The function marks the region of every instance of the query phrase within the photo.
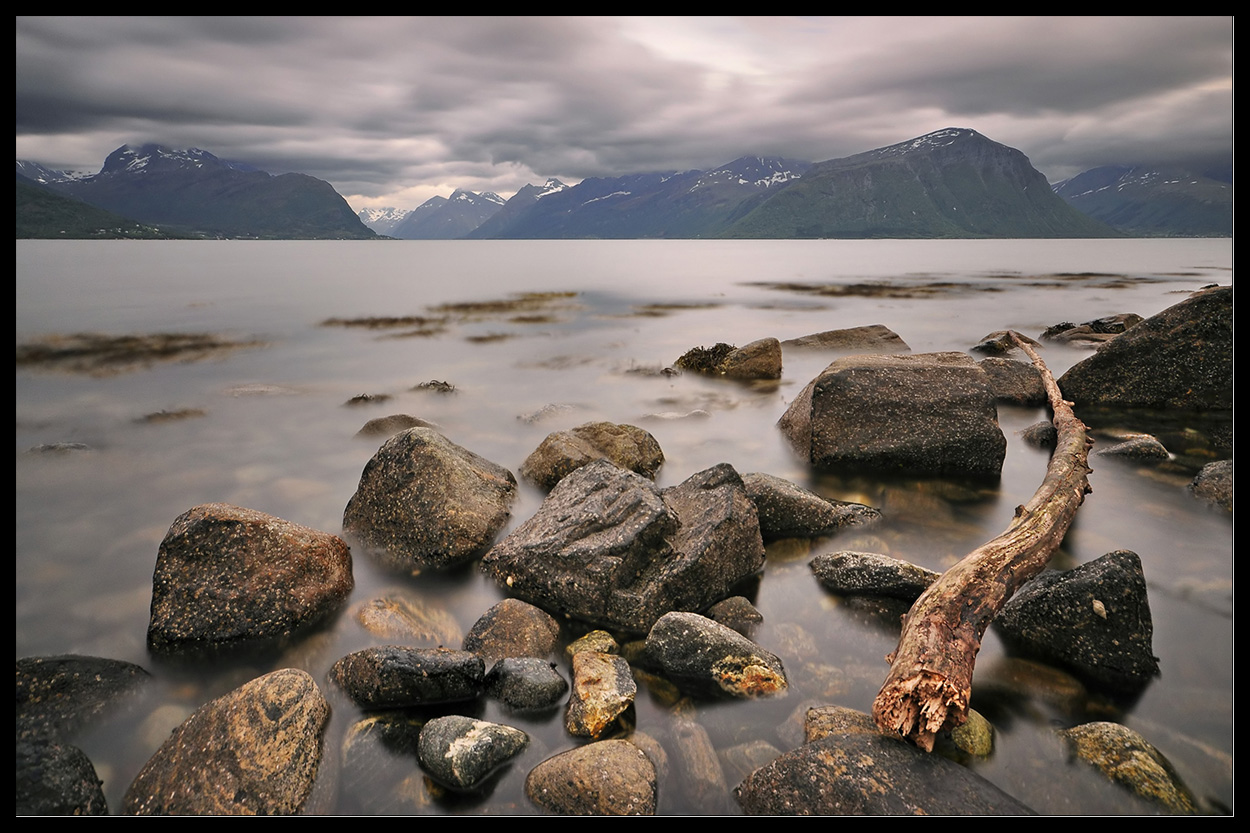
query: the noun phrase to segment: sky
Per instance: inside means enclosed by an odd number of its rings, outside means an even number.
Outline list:
[[[510,195],[526,184],[653,171],[708,169],[747,154],[824,161],[892,144],[947,127],[967,127],[1024,152],[1052,183],[1105,164],[1232,165],[1232,18],[950,17],[555,17],[331,18],[309,17],[17,17],[16,24],[17,157],[61,169],[97,172],[108,154],[124,143],[198,147],[224,159],[247,162],[271,173],[302,172],[328,181],[355,207],[411,207],[459,188]]]

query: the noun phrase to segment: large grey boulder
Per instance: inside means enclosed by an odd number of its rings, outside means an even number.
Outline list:
[[[984,476],[998,476],[1005,456],[1007,442],[998,424],[994,390],[985,371],[966,353],[949,352],[907,355],[859,355],[836,360],[804,388],[777,423],[798,454],[820,468],[871,468],[877,470]]]
[[[1090,405],[1191,410],[1232,409],[1233,321],[1233,291],[1231,286],[1205,289],[1130,328],[1105,344],[1092,356],[1069,369],[1057,382],[1065,398],[1074,402],[1077,408]]]
[[[570,472],[598,459],[607,459],[620,467],[653,479],[665,458],[658,443],[650,433],[635,426],[605,422],[592,422],[571,429],[550,433],[521,466],[519,474],[548,491]]]
[[[1029,581],[1002,609],[992,625],[1012,651],[1070,670],[1091,685],[1117,693],[1137,693],[1159,673],[1158,662],[1152,651],[1153,626],[1140,558],[1130,551],[1116,551],[1066,572],[1048,571]]]
[[[482,560],[482,568],[513,594],[551,612],[573,616],[605,627],[645,633],[661,615],[673,610],[703,610],[727,596],[737,582],[763,568],[764,554],[757,514],[736,471],[725,463],[698,473],[677,486],[661,491],[649,480],[602,459],[574,471],[555,487],[536,514],[494,547]]]
[[[321,761],[324,731],[329,717],[330,707],[309,674],[293,668],[269,673],[201,707],[178,727],[143,768],[125,794],[124,809],[130,815],[286,815],[323,809],[321,793],[313,791]]]
[[[350,551],[345,542],[335,536],[248,509],[221,504],[207,504],[193,508],[174,521],[160,546],[155,571],[147,642],[153,650],[163,652],[206,649],[250,641],[282,638],[328,615],[345,601],[354,586]]]
[[[750,699],[775,696],[787,692],[788,682],[781,660],[744,636],[712,620],[694,613],[672,612],[660,618],[648,634],[645,645],[647,660],[656,666],[662,675],[685,691],[705,696]]]
[[[431,429],[416,427],[392,436],[365,466],[357,490],[344,510],[343,527],[389,567],[415,573],[427,568],[450,568],[475,557],[488,549],[509,518],[517,483],[511,472],[455,444]]]

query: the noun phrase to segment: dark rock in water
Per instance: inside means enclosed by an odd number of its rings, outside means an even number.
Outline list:
[[[485,693],[516,712],[528,712],[545,710],[557,704],[569,690],[569,684],[558,672],[554,663],[534,657],[507,657],[497,661],[487,674],[484,681]]]
[[[1034,407],[1047,404],[1048,399],[1040,373],[1033,365],[1009,359],[992,357],[979,361],[979,366],[986,372],[997,399],[1011,404]]]
[[[404,592],[398,591],[363,602],[355,608],[354,615],[363,628],[375,636],[391,640],[402,640],[409,643],[421,643],[430,647],[451,645],[460,643],[463,637],[455,617],[447,610],[430,601],[408,597]]]
[[[434,380],[415,385],[412,389],[414,391],[429,391],[444,394],[456,393],[457,389],[454,385],[446,381]]]
[[[885,596],[914,602],[941,574],[907,562],[874,553],[843,551],[816,556],[809,564],[825,589],[844,595],[868,595]]]
[[[1065,398],[1075,402],[1079,414],[1081,406],[1096,405],[1201,411],[1232,408],[1233,314],[1232,286],[1206,289],[1125,331],[1085,360],[1068,370],[1057,382]]]
[[[763,567],[764,552],[756,512],[737,473],[726,463],[696,474],[681,484],[661,492],[651,481],[601,460],[575,470],[557,485],[535,515],[493,548],[482,560],[482,568],[516,595],[548,609],[608,627],[644,633],[664,613],[673,610],[702,610],[726,596],[733,585]]]
[[[688,351],[674,363],[675,367],[689,371],[744,380],[773,380],[781,378],[782,366],[782,352],[780,343],[774,338],[763,338],[738,348],[721,342],[710,348],[696,347]]]
[[[1057,432],[1052,421],[1040,421],[1018,432],[1027,443],[1037,448],[1053,448],[1057,441]]]
[[[371,713],[352,724],[347,730],[340,748],[342,765],[340,799],[336,812],[347,814],[388,815],[403,815],[433,809],[434,796],[430,787],[439,788],[426,778],[418,763],[419,736],[425,721],[404,710]]]
[[[564,815],[654,815],[657,807],[657,780],[655,766],[641,749],[625,740],[605,740],[576,748],[547,759],[532,770],[526,781],[526,795],[537,805],[548,812]]]
[[[600,736],[622,714],[633,704],[637,691],[637,686],[631,674],[629,665],[622,657],[596,651],[580,651],[573,655],[573,683],[565,721],[567,731],[573,736],[593,738]]]
[[[693,812],[712,815],[725,815],[729,810],[729,790],[721,764],[707,730],[697,722],[685,719],[676,721],[673,728],[671,745],[674,768],[678,772],[683,799]]]
[[[994,393],[986,372],[964,352],[885,356],[853,356],[833,362],[797,396],[778,423],[798,454],[821,468],[871,467],[879,470],[986,476],[999,476],[1006,451],[1006,440],[998,424]]]
[[[1171,763],[1139,733],[1119,724],[1107,722],[1098,722],[1081,725],[1058,732],[1066,741],[1075,757],[1093,766],[1108,778],[1126,787],[1142,798],[1169,813],[1180,814],[1197,814],[1196,805],[1193,794],[1181,780]]]
[[[646,654],[649,661],[657,666],[661,674],[686,691],[707,696],[747,698],[766,697],[784,693],[788,685],[784,668],[780,659],[736,632],[705,617],[693,613],[673,612],[660,617],[646,638]]]
[[[301,670],[285,669],[262,676],[201,707],[177,729],[143,768],[127,790],[124,802],[125,812],[132,815],[285,815],[320,810],[322,797],[313,789],[321,761],[323,736],[330,708],[311,677]]]
[[[785,350],[796,348],[847,352],[888,353],[909,352],[910,348],[897,334],[884,325],[877,324],[822,332],[782,341],[780,346]]]
[[[419,743],[419,754],[422,765],[436,780],[455,790],[473,790],[496,770],[524,751],[529,742],[529,736],[520,729],[458,715],[451,715],[430,720],[421,731]]]
[[[1113,456],[1142,461],[1153,461],[1166,460],[1170,458],[1169,452],[1159,440],[1150,436],[1137,436],[1107,447],[1098,449],[1095,453],[1099,455]]]
[[[348,694],[357,705],[367,709],[396,708],[470,700],[479,696],[483,687],[485,668],[481,658],[468,652],[437,648],[411,648],[403,646],[383,646],[363,649],[343,657],[334,664],[329,673],[330,679]]]
[[[1116,551],[1066,572],[1048,571],[1030,581],[1003,607],[992,626],[1012,651],[1071,670],[1089,684],[1115,693],[1132,694],[1142,690],[1159,672],[1157,659],[1152,652],[1153,627],[1140,558],[1130,551]]]
[[[742,596],[734,596],[717,603],[707,610],[707,617],[749,638],[754,627],[763,621],[763,616],[749,600]]]
[[[107,803],[102,790],[102,784],[91,762],[81,750],[71,745],[39,741],[24,740],[19,737],[16,746],[16,816],[89,815],[108,815]]]
[[[391,436],[409,428],[418,427],[437,429],[438,426],[424,420],[405,414],[396,414],[385,417],[377,418],[370,420],[357,432],[357,436]]]
[[[366,465],[357,490],[345,508],[343,528],[364,542],[388,567],[413,572],[428,568],[442,569],[458,565],[483,553],[506,523],[517,491],[513,473],[455,444],[433,430],[413,427],[390,438]]]
[[[357,406],[381,404],[391,399],[391,396],[387,394],[375,394],[363,393],[352,397],[343,404],[346,406]]]
[[[1214,504],[1219,505],[1231,513],[1233,502],[1233,460],[1222,460],[1205,465],[1191,483],[1190,488],[1195,496]]]
[[[20,658],[16,662],[16,718],[19,738],[64,739],[86,726],[140,687],[149,679],[149,674],[139,666],[118,660],[74,655]]]
[[[521,475],[548,491],[570,472],[598,459],[607,459],[618,466],[653,479],[665,459],[658,443],[650,433],[634,426],[607,422],[586,423],[570,430],[551,433],[526,460],[520,468]]]
[[[55,442],[51,443],[40,444],[29,449],[28,453],[35,454],[51,454],[62,456],[78,452],[86,452],[94,450],[92,447],[86,444],[77,442]]]
[[[1033,815],[1030,809],[968,769],[942,757],[928,754],[905,742],[877,734],[854,732],[828,735],[784,755],[751,775],[734,791],[740,805],[748,815]]]
[[[186,512],[173,523],[160,546],[154,577],[148,643],[153,650],[164,652],[205,649],[250,641],[287,637],[297,629],[320,620],[340,606],[354,587],[350,550],[340,538],[249,509],[220,504],[204,504]]]
[[[829,535],[846,526],[865,524],[880,518],[880,510],[860,504],[828,500],[787,480],[765,473],[751,473],[742,476],[748,495],[757,508],[761,534],[767,540],[789,537],[813,537]]]
[[[463,642],[463,649],[481,656],[486,664],[492,664],[505,657],[535,657],[544,659],[556,650],[560,630],[557,621],[541,609],[518,599],[505,599],[490,608],[472,627]]]
[[[1009,330],[1000,330],[988,334],[976,345],[971,349],[976,352],[989,356],[1003,356],[1010,353],[1018,348]],[[1040,347],[1037,341],[1018,333],[1030,346]]]

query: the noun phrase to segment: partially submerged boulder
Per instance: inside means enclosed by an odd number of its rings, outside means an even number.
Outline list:
[[[803,349],[861,353],[886,353],[909,352],[910,348],[894,331],[881,324],[870,325],[826,331],[786,340],[781,342],[782,350]]]
[[[496,770],[524,751],[529,742],[529,737],[525,732],[510,726],[475,719],[460,715],[450,715],[432,719],[420,730],[418,754],[422,765],[437,781],[457,791],[471,791],[478,787]]]
[[[1007,442],[998,424],[994,390],[985,371],[965,353],[946,353],[882,356],[858,355],[834,361],[798,395],[777,423],[800,456],[821,468],[871,468],[881,470],[981,476],[999,476],[1005,455]]]
[[[493,606],[474,623],[463,642],[463,649],[481,656],[488,666],[506,657],[532,657],[545,659],[556,649],[560,631],[558,622],[543,610],[518,599],[505,599]]]
[[[664,455],[657,441],[649,432],[631,425],[606,422],[591,422],[569,430],[550,433],[521,466],[519,474],[548,491],[570,472],[598,459],[607,459],[620,467],[653,479],[664,460]]]
[[[991,385],[998,400],[1012,404],[1033,407],[1038,407],[1046,404],[1048,400],[1040,372],[1031,364],[1000,357],[989,357],[978,363],[989,377]]]
[[[783,694],[789,686],[781,659],[740,634],[712,620],[694,613],[674,612],[661,617],[652,628],[646,639],[646,657],[664,676],[683,690],[705,696],[750,699]]]
[[[823,586],[833,592],[845,595],[866,595],[891,597],[913,602],[939,577],[938,573],[908,562],[873,553],[843,551],[816,556],[809,564]]]
[[[655,766],[642,750],[625,740],[606,740],[578,747],[545,760],[532,770],[526,780],[525,791],[530,800],[548,812],[564,815],[654,815],[656,811],[658,786]]]
[[[329,706],[309,674],[292,668],[272,672],[202,706],[175,731],[143,768],[125,793],[124,810],[130,815],[288,815],[322,808],[313,793],[321,760],[324,732],[329,716]]]
[[[761,533],[765,539],[792,537],[813,537],[829,535],[844,527],[869,523],[880,518],[880,510],[860,504],[826,499],[783,478],[763,473],[750,473],[742,476],[748,495],[757,508]]]
[[[674,610],[702,610],[727,596],[734,584],[763,567],[764,553],[757,514],[736,471],[725,463],[698,473],[677,486],[661,491],[651,481],[602,459],[574,471],[556,486],[536,514],[494,547],[482,560],[482,568],[517,596],[550,611],[569,615],[606,627],[645,633],[662,614]]]
[[[1233,495],[1233,460],[1222,460],[1205,465],[1191,483],[1190,488],[1195,496],[1208,502],[1219,506],[1230,512],[1232,511]]]
[[[485,667],[481,658],[469,652],[440,648],[415,648],[393,645],[362,649],[340,659],[331,668],[328,677],[358,705],[367,709],[398,708],[471,700],[479,696],[484,687]]]
[[[1197,814],[1195,796],[1179,777],[1170,761],[1141,735],[1130,728],[1111,722],[1094,722],[1059,731],[1075,757],[1094,767],[1109,779],[1133,791],[1136,795],[1170,813],[1179,814]]]
[[[780,379],[782,370],[782,352],[780,342],[774,338],[763,338],[738,348],[725,343],[719,343],[710,348],[696,347],[688,351],[674,363],[675,367],[694,372],[743,380],[771,380]]]
[[[1090,405],[1202,411],[1232,408],[1233,322],[1233,289],[1228,286],[1203,289],[1185,300],[1135,325],[1100,348],[1096,353],[1068,370],[1058,381],[1065,398],[1074,402],[1077,408]]]
[[[217,647],[257,640],[281,638],[326,616],[344,602],[354,586],[349,548],[340,538],[256,511],[222,504],[207,504],[193,508],[174,521],[160,546],[154,576],[148,643],[153,650],[164,652]]]
[[[410,428],[390,438],[366,465],[357,490],[344,510],[343,527],[389,567],[415,573],[427,568],[441,569],[456,566],[485,552],[506,523],[516,494],[516,481],[511,472],[455,444],[430,428]]]

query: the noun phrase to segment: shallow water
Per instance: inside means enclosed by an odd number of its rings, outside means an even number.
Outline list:
[[[451,440],[514,471],[549,432],[600,419],[638,424],[653,432],[667,456],[657,480],[666,487],[718,462],[786,477],[832,497],[882,507],[884,523],[811,543],[774,544],[753,600],[766,618],[754,638],[785,661],[793,691],[770,703],[696,703],[693,712],[719,749],[761,738],[786,751],[797,743],[790,715],[812,701],[869,710],[897,634],[892,624],[824,592],[806,567],[813,554],[844,549],[880,551],[940,570],[1001,530],[1040,482],[1047,458],[1014,434],[1046,416],[1044,409],[999,408],[1009,450],[1001,479],[993,484],[816,474],[791,454],[774,425],[792,397],[829,361],[829,355],[787,353],[781,385],[753,387],[696,377],[656,375],[689,347],[882,323],[917,351],[966,350],[991,331],[1011,328],[1036,337],[1047,325],[1123,312],[1154,314],[1205,284],[1231,282],[1231,240],[1141,240],[1137,241],[865,241],[101,242],[17,241],[17,344],[56,334],[209,333],[262,345],[99,373],[20,367],[17,372],[16,656],[75,653],[129,660],[151,670],[156,680],[144,702],[79,740],[99,771],[114,810],[135,773],[177,723],[201,703],[275,667],[301,666],[319,680],[344,652],[387,641],[369,636],[350,614],[355,605],[393,588],[447,610],[464,631],[503,594],[471,567],[449,575],[395,576],[356,556],[356,589],[344,614],[281,652],[185,668],[148,656],[144,639],[157,546],[174,517],[201,503],[227,501],[336,534],[363,467],[382,440],[353,436],[369,418],[404,412],[437,423]],[[1165,467],[1147,468],[1092,456],[1092,489],[1055,563],[1070,567],[1119,548],[1136,551],[1145,565],[1162,674],[1133,705],[1059,696],[1038,681],[1008,687],[1009,663],[991,634],[980,655],[974,703],[997,723],[997,751],[972,767],[1041,812],[1112,813],[1140,810],[1085,770],[1069,766],[1050,740],[1053,726],[1112,718],[1139,730],[1169,757],[1209,809],[1232,807],[1232,528],[1230,518],[1193,500],[1184,485],[1210,452],[1198,446]],[[397,754],[391,768],[418,784],[410,804],[383,804],[385,812],[532,812],[521,787],[535,762],[578,743],[564,732],[561,712],[520,719],[485,699],[473,713],[520,727],[535,738],[530,750],[480,796],[451,798],[421,788],[416,761]],[[636,709],[637,730],[666,739],[675,717],[663,698],[643,687]],[[735,812],[735,805],[701,806],[675,773],[660,787],[662,812]],[[390,329],[324,325],[325,320],[417,315],[429,321]],[[326,760],[337,762],[339,737],[360,714],[335,698]],[[1088,352],[1048,345],[1042,355],[1057,376]],[[512,525],[530,516],[542,500],[537,490],[523,483]],[[341,787],[335,809],[352,813],[380,808]],[[28,455],[32,447],[53,442],[84,443],[90,451]],[[362,393],[392,397],[383,403],[347,407],[347,400]],[[433,379],[452,383],[453,395],[412,389]],[[144,415],[184,410],[185,418],[143,421]],[[698,410],[708,418],[661,419]]]

